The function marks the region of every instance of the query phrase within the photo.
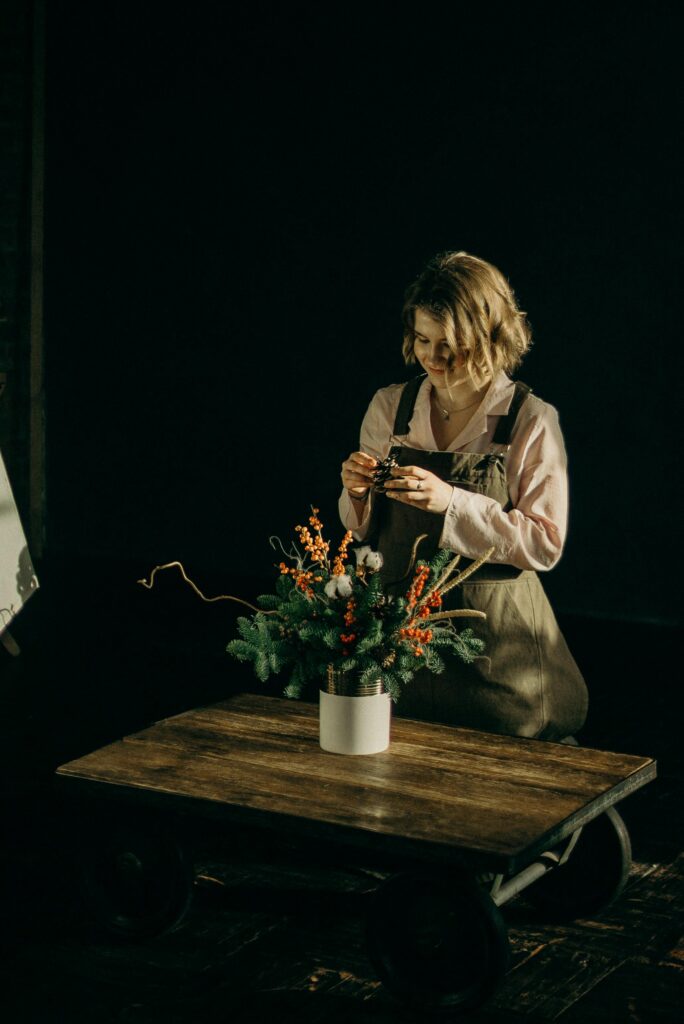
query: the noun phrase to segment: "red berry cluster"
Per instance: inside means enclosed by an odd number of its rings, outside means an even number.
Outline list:
[[[293,567],[288,567],[286,563],[282,562],[279,565],[281,575],[291,575],[297,587],[308,596],[311,597],[315,594],[311,585],[313,582],[322,582],[323,577],[315,575],[313,571],[309,570],[297,569]]]
[[[346,609],[347,609],[344,615],[344,621],[347,626],[351,626],[356,620],[354,613],[356,606],[356,602],[354,598],[350,598],[347,603]]]
[[[424,564],[417,567],[415,573],[414,578],[407,593],[407,602],[409,609],[413,609],[421,597],[430,572],[429,567]]]
[[[399,632],[400,637],[409,641],[413,647],[415,656],[419,657],[424,653],[424,649],[419,645],[430,643],[434,634],[431,629],[424,630],[415,626],[403,627]]]
[[[356,602],[353,597],[348,600],[344,617],[345,624],[348,628],[352,626],[356,619],[354,612],[356,607]],[[343,655],[346,657],[349,653],[348,645],[354,642],[356,638],[356,634],[352,632],[346,634],[341,632],[340,637],[343,644]]]
[[[430,615],[432,610],[441,607],[442,599],[440,592],[434,591],[416,611],[406,627],[402,628],[399,632],[400,638],[409,641],[413,648],[415,656],[419,657],[424,654],[424,645],[429,644],[433,637],[432,629],[423,629],[416,624],[418,620],[426,620]],[[416,568],[414,578],[407,594],[407,606],[412,613],[422,597],[425,586],[430,573],[429,567],[424,564]]]

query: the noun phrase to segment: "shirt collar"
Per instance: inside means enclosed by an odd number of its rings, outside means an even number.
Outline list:
[[[462,432],[454,440],[447,450],[455,451],[486,433],[488,429],[488,417],[504,415],[508,412],[515,392],[515,382],[509,378],[504,371],[499,371],[495,376],[481,404]],[[415,408],[415,413],[419,418],[421,428],[427,430],[429,436],[433,435],[430,420],[430,395],[432,387],[427,376],[421,386]]]

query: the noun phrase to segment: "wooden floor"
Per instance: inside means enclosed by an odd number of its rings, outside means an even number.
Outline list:
[[[280,1021],[315,1022],[386,1022],[410,1019],[396,1007],[378,981],[364,950],[363,915],[377,878],[369,869],[322,862],[282,846],[274,849],[257,840],[248,858],[231,867],[231,847],[223,840],[197,837],[195,901],[187,921],[171,934],[133,946],[100,940],[81,925],[68,868],[59,855],[62,824],[45,787],[33,784],[31,791],[5,800],[2,894],[4,920],[0,986],[5,1021],[81,1024]],[[511,969],[492,1003],[469,1019],[478,1022],[546,1021],[657,1024],[684,1020],[684,788],[677,703],[664,673],[668,659],[663,652],[638,663],[655,667],[641,689],[633,659],[626,647],[621,662],[596,660],[591,678],[592,714],[581,740],[587,745],[658,757],[660,778],[619,805],[633,838],[634,867],[627,889],[618,902],[595,918],[560,927],[541,922],[521,897],[505,909],[513,953]],[[12,758],[14,769],[34,765],[51,727],[28,708]],[[50,753],[55,764],[83,751],[73,744]],[[97,742],[112,738],[103,731]]]
[[[10,1021],[76,1022],[186,1022],[282,1020],[303,1021],[392,1021],[405,1019],[379,983],[364,952],[363,917],[369,893],[378,880],[363,869],[320,863],[255,846],[253,863],[231,868],[229,849],[198,850],[195,900],[188,919],[175,933],[132,946],[99,940],[84,929],[63,891],[50,893],[50,884],[63,885],[58,865],[53,876],[24,880],[42,900],[42,911],[31,914],[38,931],[5,935],[8,947],[2,967],[2,985]],[[618,902],[596,918],[561,927],[542,923],[520,897],[506,911],[513,953],[512,968],[492,1003],[473,1017],[478,1021],[643,1022],[674,1022],[682,1019],[684,951],[681,928],[684,905],[684,857],[675,855],[668,836],[653,845],[638,837],[649,831],[654,811],[645,792],[632,798],[630,824],[637,838],[637,858],[628,888]],[[676,789],[657,783],[651,787],[652,801],[662,809]]]

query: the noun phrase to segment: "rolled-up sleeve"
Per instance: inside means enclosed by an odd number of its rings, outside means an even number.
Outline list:
[[[561,557],[567,529],[568,497],[566,452],[556,409],[532,396],[526,402],[518,417],[507,458],[506,471],[512,507],[507,511],[494,499],[456,487],[445,515],[440,547],[456,551],[469,558],[476,558],[489,548],[494,548],[490,561],[538,571],[550,570]]]

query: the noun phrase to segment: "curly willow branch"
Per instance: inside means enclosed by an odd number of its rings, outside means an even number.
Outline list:
[[[157,566],[151,572],[149,581],[142,579],[136,581],[147,589],[152,589],[156,573],[161,570],[174,567],[178,567],[183,578],[201,599],[207,603],[225,600],[233,601],[244,605],[254,611],[263,614],[276,614],[276,610],[266,611],[255,606],[248,602],[236,597],[229,595],[220,595],[209,598],[202,593],[192,580],[187,577],[184,567],[179,561],[172,562]]]
[[[395,581],[397,584],[407,580],[415,565],[417,554],[417,550],[421,542],[428,537],[428,534],[421,534],[416,539],[413,546],[406,573],[402,577]]]

